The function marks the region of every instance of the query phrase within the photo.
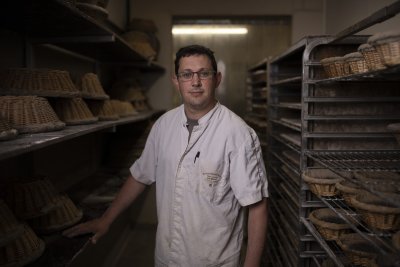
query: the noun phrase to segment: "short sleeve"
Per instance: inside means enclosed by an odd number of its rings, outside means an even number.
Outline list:
[[[253,204],[259,201],[264,197],[268,197],[268,185],[266,172],[259,140],[253,129],[249,128],[249,134],[244,143],[239,149],[237,153],[231,158],[230,167],[230,181],[233,192],[241,205],[245,206]]]
[[[155,177],[157,165],[157,141],[158,123],[156,122],[153,126],[146,141],[145,147],[141,155],[134,163],[130,168],[130,172],[133,177],[138,181],[144,184],[150,185],[155,182]]]

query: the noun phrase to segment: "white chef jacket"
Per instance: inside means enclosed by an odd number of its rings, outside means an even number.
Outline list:
[[[215,107],[198,121],[199,125],[194,126],[190,140],[186,124],[187,119],[182,105],[166,113],[156,121],[148,137],[145,148],[141,156],[130,168],[131,175],[140,182],[146,184],[156,183],[156,190],[158,225],[156,239],[155,266],[180,266],[184,267],[209,266],[238,266],[243,235],[244,211],[241,207],[255,203],[268,196],[266,173],[259,141],[254,131],[238,116],[218,102]]]

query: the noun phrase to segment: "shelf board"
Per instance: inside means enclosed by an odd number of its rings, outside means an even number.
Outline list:
[[[400,171],[400,150],[392,150],[362,151],[358,150],[350,151],[331,151],[305,150],[305,155],[315,160],[328,168],[333,169],[347,171]]]
[[[161,68],[157,64],[149,63],[147,59],[138,52],[131,48],[127,42],[105,24],[94,19],[75,7],[62,0],[43,0],[39,1],[31,0],[9,0],[2,3],[2,14],[0,21],[3,28],[18,32],[27,36],[29,41],[35,44],[52,44],[62,48],[100,61],[104,63],[110,62],[131,63],[139,64],[145,68],[152,67],[157,69]]]
[[[250,72],[254,72],[258,70],[266,70],[267,66],[268,58],[265,58],[263,59],[259,62],[254,65],[255,66],[250,67],[248,71]]]
[[[347,120],[400,120],[400,115],[395,114],[397,115],[323,115],[306,115],[304,116],[304,120],[332,120],[336,121]]]
[[[369,102],[367,103],[386,102],[400,102],[400,97],[304,97],[303,99],[305,103],[358,103],[364,103]]]
[[[391,81],[396,82],[400,81],[400,75],[399,77],[400,69],[400,65],[395,65],[382,70],[378,70],[372,71],[340,77],[331,78],[319,80],[310,80],[309,83],[322,84],[327,84],[341,82],[363,82],[380,81],[378,82],[387,81]]]
[[[84,135],[109,129],[121,125],[142,121],[150,118],[159,111],[151,111],[149,112],[141,113],[135,116],[124,118],[114,121],[101,121],[91,124],[84,125],[68,126],[64,130],[50,132],[30,134],[24,134],[18,135],[16,139],[0,142],[0,160],[2,160],[33,151],[55,144]]]
[[[294,76],[296,77],[292,77],[280,80],[275,81],[270,84],[271,86],[275,86],[282,85],[282,86],[287,84],[298,83],[302,81],[302,76]]]
[[[297,110],[301,110],[302,108],[302,104],[300,103],[292,102],[294,103],[288,102],[282,102],[278,104],[273,104],[269,105],[272,107],[281,108],[293,109]]]

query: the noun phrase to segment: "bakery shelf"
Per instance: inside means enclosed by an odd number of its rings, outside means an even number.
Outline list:
[[[400,97],[304,97],[303,100],[306,103],[329,103],[333,102],[338,103],[364,103],[369,102],[373,103],[382,102],[400,102]]]
[[[329,257],[333,260],[337,267],[344,267],[345,265],[341,262],[337,256],[337,255],[338,254],[331,250],[331,249],[324,239],[323,239],[313,225],[308,220],[304,218],[300,218],[300,219],[303,224],[307,229],[314,237],[315,239],[325,251]]]
[[[305,155],[317,161],[330,169],[349,171],[400,171],[400,150],[362,151],[318,151],[306,150]]]
[[[304,115],[304,120],[332,120],[336,121],[343,120],[358,120],[356,121],[363,120],[372,120],[370,121],[379,120],[400,120],[400,114],[394,114],[392,115],[347,115],[349,116],[343,115]]]
[[[147,69],[162,70],[161,66],[153,62],[149,62],[146,58],[130,47],[128,43],[117,33],[108,28],[106,25],[99,22],[65,1],[59,0],[43,0],[39,1],[29,0],[15,0],[2,3],[2,14],[0,21],[3,28],[18,32],[27,36],[30,42],[38,44],[52,44],[70,51],[104,62],[108,62],[116,64],[132,64],[136,67]]]
[[[285,79],[279,80],[272,82],[271,81],[271,86],[284,86],[286,85],[295,83],[296,84],[300,84],[300,83],[302,80],[302,76],[296,76],[294,77],[287,78]]]
[[[400,81],[400,76],[398,75],[400,71],[400,65],[395,65],[397,66],[392,66],[382,70],[372,71],[364,73],[348,75],[349,76],[338,77],[326,79],[318,80],[309,80],[308,83],[323,84],[328,84],[340,82],[367,82],[376,81],[380,83],[382,82],[389,81],[396,82]]]
[[[368,132],[351,132],[347,133],[337,132],[316,132],[318,133],[313,132],[311,133],[307,132],[303,132],[303,137],[308,138],[388,138],[393,139],[393,134],[389,133],[382,133],[376,132],[378,133]]]
[[[144,112],[134,116],[124,118],[114,121],[100,121],[93,124],[84,125],[68,126],[65,129],[58,131],[49,132],[33,134],[20,134],[15,140],[4,141],[0,142],[0,160],[9,158],[29,152],[58,143],[81,136],[88,134],[105,130],[113,130],[114,127],[121,125],[138,122],[149,119],[160,111],[152,111],[148,112]]]
[[[302,108],[302,107],[301,103],[292,102],[294,103],[288,102],[282,102],[278,104],[273,104],[269,105],[272,107],[279,108],[294,109],[297,110],[301,110]]]
[[[301,130],[301,125],[298,125],[296,120],[296,123],[293,118],[293,121],[283,120],[285,119],[281,119],[279,120],[271,120],[271,122],[282,125],[296,131],[300,132]]]

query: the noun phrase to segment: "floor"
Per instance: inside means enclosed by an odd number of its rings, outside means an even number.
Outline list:
[[[126,240],[116,263],[114,266],[117,267],[126,267],[130,266],[143,267],[154,267],[154,255],[155,243],[156,227],[153,225],[136,225]]]

